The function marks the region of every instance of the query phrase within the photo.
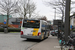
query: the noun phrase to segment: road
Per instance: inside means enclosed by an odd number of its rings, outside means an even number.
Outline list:
[[[0,50],[26,50],[30,47],[34,45],[35,45],[41,41],[30,40],[28,40],[21,38],[20,37],[20,33],[11,33],[3,34],[5,33],[0,33]]]

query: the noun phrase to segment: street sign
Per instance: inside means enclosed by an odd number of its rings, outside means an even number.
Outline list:
[[[62,24],[62,20],[53,20],[53,25],[61,25]]]
[[[3,23],[6,24],[6,22]]]
[[[6,24],[6,19],[4,19],[4,24]]]

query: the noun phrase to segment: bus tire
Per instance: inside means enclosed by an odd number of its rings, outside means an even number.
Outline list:
[[[50,36],[49,32],[48,35],[49,36]]]
[[[46,32],[44,35],[44,40],[46,37]]]
[[[41,38],[41,40],[44,40],[45,39],[44,34],[43,34]]]
[[[30,40],[28,37],[27,40]]]
[[[46,38],[48,38],[49,34],[48,36],[48,33]]]

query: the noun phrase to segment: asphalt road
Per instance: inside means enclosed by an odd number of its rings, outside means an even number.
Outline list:
[[[0,33],[0,50],[26,50],[31,47],[39,43],[41,41],[36,40],[38,41],[34,40],[28,40],[21,38],[20,37],[20,33],[11,33],[3,34],[5,33]]]

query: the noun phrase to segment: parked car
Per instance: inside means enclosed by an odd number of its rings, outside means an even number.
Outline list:
[[[53,30],[50,32],[52,36],[57,36],[58,32],[58,30]]]
[[[75,29],[75,26],[72,26],[72,29]]]
[[[49,26],[50,30],[53,30],[53,26],[51,25]]]

